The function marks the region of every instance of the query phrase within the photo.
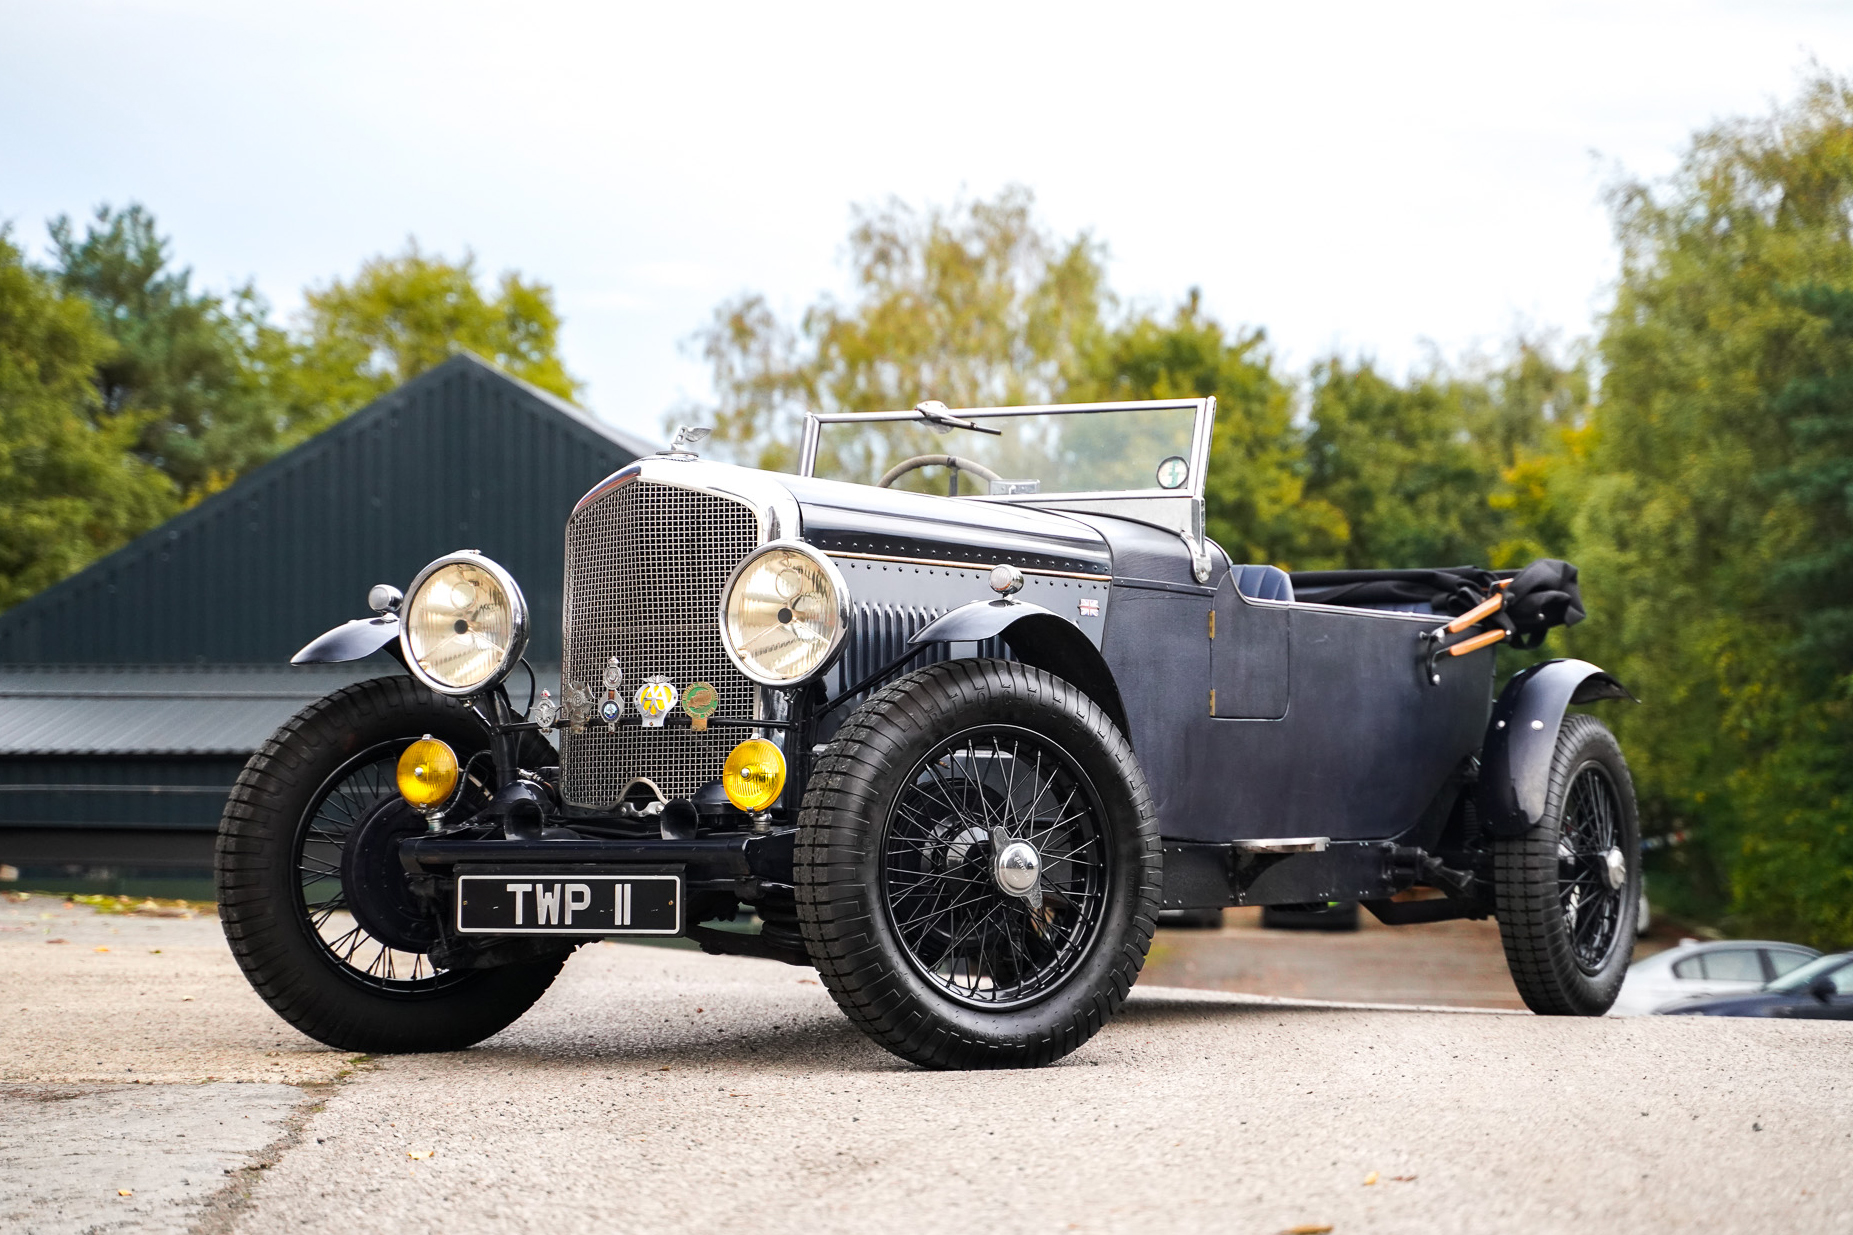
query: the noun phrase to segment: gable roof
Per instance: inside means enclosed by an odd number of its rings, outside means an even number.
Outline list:
[[[379,581],[403,588],[428,560],[460,548],[479,549],[507,567],[522,585],[531,609],[531,661],[558,661],[563,528],[574,503],[592,484],[655,447],[464,352],[411,381],[99,561],[0,615],[0,664],[280,664],[321,631],[364,613],[366,590]]]

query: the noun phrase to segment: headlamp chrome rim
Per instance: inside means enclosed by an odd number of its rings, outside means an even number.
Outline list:
[[[847,638],[851,613],[851,603],[847,585],[841,573],[829,557],[805,542],[793,539],[780,539],[764,543],[743,558],[730,575],[721,591],[716,617],[721,646],[731,663],[744,675],[757,684],[774,687],[790,687],[815,679],[833,666]],[[830,584],[835,603],[836,627],[823,654],[813,668],[795,677],[781,678],[764,674],[736,652],[729,634],[728,606],[735,587],[758,560],[779,551],[794,552],[811,561]]]
[[[447,696],[461,698],[487,692],[500,684],[520,661],[529,638],[529,610],[523,593],[510,572],[493,560],[475,550],[461,550],[436,558],[420,571],[406,590],[400,610],[400,648],[403,661],[413,676],[433,691]],[[424,586],[435,573],[449,565],[467,565],[481,570],[492,578],[509,600],[511,638],[496,668],[480,682],[463,686],[451,685],[432,675],[421,665],[411,646],[412,619]]]

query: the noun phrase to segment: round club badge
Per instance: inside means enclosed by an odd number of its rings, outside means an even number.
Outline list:
[[[616,724],[623,714],[624,706],[622,699],[614,695],[610,695],[600,703],[598,709],[599,716],[608,726]]]
[[[669,679],[658,674],[646,679],[639,687],[635,697],[635,703],[643,725],[647,727],[663,727],[666,716],[674,709],[678,700],[678,692]]]
[[[687,686],[682,695],[682,708],[691,717],[691,728],[698,731],[707,729],[708,718],[719,708],[718,693],[713,686],[705,682],[696,682]]]
[[[617,656],[613,655],[609,660],[604,668],[602,678],[603,684],[608,691],[617,691],[623,684],[623,670]]]
[[[1161,461],[1156,470],[1156,479],[1160,489],[1173,490],[1183,487],[1189,477],[1189,464],[1183,457],[1173,455]]]

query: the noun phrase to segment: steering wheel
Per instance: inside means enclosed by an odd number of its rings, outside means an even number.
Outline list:
[[[987,467],[975,461],[948,454],[925,454],[906,459],[887,470],[877,482],[878,487],[889,488],[903,475],[912,471],[933,466],[944,466],[951,469],[948,496],[957,496],[958,476],[961,471],[969,472],[988,483],[1000,481],[1002,477]]]

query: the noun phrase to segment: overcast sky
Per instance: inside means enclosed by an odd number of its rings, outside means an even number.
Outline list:
[[[1450,358],[1527,329],[1586,334],[1614,275],[1614,252],[1602,192],[1619,171],[1663,176],[1692,129],[1790,97],[1809,60],[1853,71],[1853,4],[1144,4],[716,5],[119,2],[0,0],[0,218],[36,250],[48,216],[137,199],[151,208],[198,279],[219,289],[249,276],[287,314],[306,285],[352,274],[362,258],[418,241],[448,256],[472,247],[488,274],[514,267],[558,288],[567,366],[588,381],[587,405],[615,423],[654,434],[668,406],[706,393],[705,372],[679,346],[722,298],[753,288],[790,313],[845,282],[841,256],[850,204],[887,197],[939,203],[1023,182],[1058,231],[1090,230],[1109,245],[1112,286],[1133,302],[1170,303],[1195,284],[1225,323],[1263,325],[1293,366],[1337,348],[1406,370],[1435,347]]]

